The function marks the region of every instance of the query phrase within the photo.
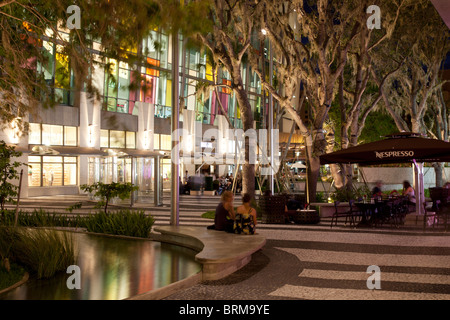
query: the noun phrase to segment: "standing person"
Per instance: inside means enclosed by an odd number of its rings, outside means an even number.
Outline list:
[[[211,229],[229,232],[233,232],[233,227],[235,216],[233,205],[234,196],[232,192],[228,191],[224,191],[221,196],[221,201],[216,208],[215,214],[214,225],[208,226],[207,229]]]
[[[244,194],[242,200],[243,204],[237,208],[236,213],[234,225],[234,232],[240,234],[254,234],[255,230],[255,227],[257,223],[257,218],[256,209],[252,208],[250,202],[252,197],[248,194]]]

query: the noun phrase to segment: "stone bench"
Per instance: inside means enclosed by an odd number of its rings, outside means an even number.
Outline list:
[[[195,257],[196,261],[202,264],[202,280],[215,280],[223,278],[238,270],[250,262],[252,254],[261,249],[266,244],[266,239],[260,235],[256,234],[252,235],[240,235],[229,233],[222,231],[209,230],[205,227],[183,226],[160,226],[154,227],[154,231],[160,233],[155,240],[174,244],[191,248],[199,252]]]

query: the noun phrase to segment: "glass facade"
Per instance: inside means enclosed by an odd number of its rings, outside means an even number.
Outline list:
[[[29,139],[28,143],[31,144],[51,146],[77,146],[78,142],[78,128],[73,126],[51,125],[48,124],[30,123],[29,130]]]
[[[29,164],[28,175],[28,185],[31,187],[64,186],[73,186],[77,185],[77,167],[78,161],[77,157],[63,156],[29,156],[28,159]]]
[[[101,44],[94,42],[91,50],[98,53],[96,60],[104,65],[106,69],[97,66],[89,70],[89,75],[97,86],[101,95],[101,110],[110,112],[135,116],[139,116],[138,101],[154,105],[154,118],[169,118],[172,113],[172,58],[171,37],[162,30],[152,30],[139,46],[147,60],[139,66],[110,58],[101,60]],[[29,155],[29,186],[33,187],[78,185],[82,183],[107,182],[131,182],[131,176],[135,174],[135,180],[140,186],[140,195],[153,190],[154,158],[122,158],[111,156],[88,156],[84,163],[76,156],[63,156]],[[195,112],[195,120],[207,125],[217,126],[217,116],[226,114],[235,128],[242,128],[241,116],[237,99],[231,88],[231,76],[225,71],[220,69],[214,70],[205,53],[199,49],[183,46],[184,41],[181,35],[179,41],[180,85],[180,97],[184,98],[184,108]],[[74,76],[69,59],[63,52],[61,46],[48,41],[43,41],[43,54],[47,61],[38,65],[37,70],[48,83],[51,93],[60,104],[74,106]],[[41,123],[30,123],[29,144],[34,145],[59,146],[80,146],[80,142],[87,133],[80,131],[79,127]],[[141,142],[140,132],[99,128],[96,138],[100,148],[123,149],[137,149]],[[264,117],[263,94],[258,76],[245,64],[242,68],[242,75],[248,94],[256,126],[260,128]],[[154,150],[170,151],[172,147],[171,135],[153,132]],[[171,159],[161,159],[160,172],[164,188],[170,188],[171,172]],[[200,97],[196,95],[197,86],[203,82],[221,84],[216,90],[204,91]],[[86,162],[88,166],[87,181],[78,181],[78,167],[85,166]],[[229,152],[234,153],[236,148],[233,141],[228,141]],[[137,54],[136,49],[130,49],[129,54]],[[89,122],[90,130],[95,127]],[[146,132],[155,128],[145,128]]]
[[[136,133],[129,131],[109,130],[105,130],[101,129],[100,132],[100,147],[105,148],[123,148],[136,149]]]

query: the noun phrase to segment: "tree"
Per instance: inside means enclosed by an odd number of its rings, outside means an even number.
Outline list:
[[[80,186],[81,190],[88,192],[101,199],[98,203],[98,207],[104,207],[104,212],[107,213],[109,202],[113,199],[119,197],[122,201],[130,197],[132,192],[138,190],[139,188],[138,186],[134,186],[130,183],[120,183],[114,182],[107,184],[100,182],[90,185],[84,185]]]
[[[243,60],[251,43],[251,39],[253,30],[253,7],[251,3],[247,1],[232,1],[216,0],[211,2],[207,12],[207,16],[208,20],[213,22],[212,32],[205,33],[197,33],[197,37],[205,47],[209,50],[216,65],[220,64],[223,68],[227,70],[231,78],[231,82],[229,86],[233,91],[237,99],[242,121],[243,131],[248,133],[248,130],[253,129],[253,117],[251,105],[246,92],[242,75]],[[250,153],[252,152],[248,136],[246,135],[244,145],[244,158],[242,174],[242,192],[254,196],[255,186],[255,165],[250,158]]]
[[[324,131],[324,124],[328,117],[328,113],[334,99],[336,83],[346,64],[349,50],[351,45],[361,28],[361,23],[353,17],[366,10],[359,1],[338,1],[322,0],[312,1],[294,0],[281,2],[272,0],[258,1],[260,27],[265,30],[274,51],[274,57],[273,61],[280,87],[277,88],[264,78],[260,68],[258,72],[264,86],[295,121],[306,141],[308,162],[310,198],[314,201],[317,182],[320,172],[320,163],[319,156],[327,151],[329,145],[327,141],[333,133]],[[301,87],[305,91],[311,111],[311,123],[305,123],[292,105],[292,97],[300,94]],[[254,68],[258,65],[256,57],[250,59]]]
[[[448,133],[447,110],[442,94],[442,86],[445,82],[440,79],[442,63],[450,50],[450,32],[432,4],[428,1],[416,1],[408,3],[407,9],[399,22],[399,27],[395,32],[392,39],[391,47],[381,48],[373,56],[379,55],[373,71],[374,78],[379,82],[380,74],[386,65],[398,63],[399,59],[404,61],[398,73],[387,81],[386,85],[382,87],[381,91],[386,108],[396,123],[399,130],[427,134],[439,139],[448,140]],[[442,186],[442,163],[433,163],[436,174],[436,186]]]
[[[27,164],[16,161],[12,161],[12,158],[16,158],[21,156],[23,153],[16,151],[14,146],[8,146],[4,141],[0,141],[0,208],[2,220],[5,215],[5,206],[7,202],[14,202],[14,200],[18,195],[19,186],[11,182],[20,178],[17,168],[21,166]]]
[[[137,0],[125,1],[113,0],[97,2],[94,6],[91,1],[83,0],[75,2],[81,12],[79,24],[81,28],[68,28],[66,23],[70,15],[67,11],[68,7],[75,4],[70,0],[60,0],[31,2],[23,0],[9,0],[0,4],[0,43],[0,127],[10,126],[13,121],[21,132],[26,132],[28,115],[37,113],[37,106],[50,107],[59,102],[55,94],[55,89],[75,90],[75,105],[79,104],[79,93],[84,90],[92,96],[101,97],[90,74],[95,65],[107,69],[111,67],[105,59],[112,58],[127,62],[131,65],[147,65],[140,48],[141,39],[154,27],[160,24],[162,15],[158,3],[148,0]],[[56,52],[65,58],[64,66],[58,68],[58,78],[46,78],[39,68],[49,63],[43,44],[47,41],[55,45]],[[140,72],[137,68],[134,77],[135,81],[129,85],[136,87],[142,81]],[[93,42],[100,43],[100,48],[95,47]],[[70,81],[72,73],[74,81]],[[96,53],[99,48],[101,55]]]
[[[339,79],[338,94],[337,98],[340,114],[340,148],[345,149],[352,146],[356,146],[368,116],[376,107],[382,99],[381,88],[389,78],[399,70],[402,64],[400,63],[387,72],[379,83],[378,89],[372,78],[371,73],[373,61],[371,53],[379,47],[384,45],[391,37],[394,31],[406,0],[394,1],[378,0],[380,1],[361,1],[366,8],[373,4],[378,5],[383,13],[382,28],[380,24],[380,29],[371,29],[367,27],[362,27],[349,52],[349,60]],[[352,166],[348,165],[342,165],[339,177],[342,182],[347,188],[351,188],[353,172]],[[365,11],[355,18],[359,20],[361,25],[364,25],[368,16]]]

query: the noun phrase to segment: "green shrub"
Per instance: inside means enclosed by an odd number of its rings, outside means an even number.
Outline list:
[[[18,218],[18,226],[31,227],[82,227],[83,220],[81,216],[77,215],[70,215],[53,212],[49,212],[40,208],[34,210],[31,212],[19,211]],[[14,226],[15,212],[11,210],[5,212],[3,224],[6,226]]]
[[[350,200],[356,200],[361,199],[366,195],[369,199],[371,196],[371,190],[366,186],[362,186],[358,188],[357,187],[353,187],[350,189],[345,188],[335,189],[335,190],[330,196],[333,201],[346,202]]]
[[[142,211],[133,211],[126,209],[106,213],[101,211],[83,218],[83,222],[81,224],[90,232],[139,237],[145,238],[149,236],[152,227],[154,223],[154,217],[147,215]]]
[[[134,211],[127,209],[107,212],[101,211],[86,215],[69,215],[52,212],[48,212],[42,209],[26,212],[20,211],[18,218],[18,226],[29,227],[62,227],[85,228],[90,232],[139,237],[148,237],[154,222],[154,217],[147,215],[142,211]],[[4,226],[13,226],[14,222],[14,211],[10,211],[5,214]],[[0,258],[2,248],[0,242]]]
[[[23,277],[25,273],[25,270],[20,266],[12,262],[10,271],[8,271],[0,265],[0,291],[9,287],[20,281]]]
[[[25,228],[2,228],[1,232],[0,243],[5,241],[10,244],[10,249],[8,253],[11,260],[25,267],[31,273],[36,274],[37,278],[50,278],[57,272],[67,270],[67,267],[76,263],[76,258],[72,234],[54,230]],[[4,243],[1,247],[5,247]]]

